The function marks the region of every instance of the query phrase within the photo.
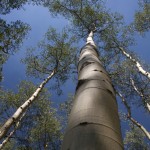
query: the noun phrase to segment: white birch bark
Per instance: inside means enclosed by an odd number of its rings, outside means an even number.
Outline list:
[[[10,139],[12,136],[16,131],[17,130],[22,119],[25,115],[25,113],[24,113],[16,124],[14,130],[10,132],[10,133],[3,141],[1,145],[0,143],[0,150],[3,149],[6,144]]]
[[[52,72],[40,85],[29,99],[25,101],[25,103],[19,107],[16,111],[4,124],[1,128],[0,131],[0,139],[2,139],[7,133],[10,128],[14,123],[18,121],[18,120],[27,109],[36,98],[42,90],[44,87],[46,83],[48,83],[49,80],[53,77],[55,73],[55,68]]]
[[[88,36],[87,39],[87,40],[86,44],[90,44],[96,47],[96,46],[93,40],[93,31],[91,31]]]
[[[131,80],[131,83],[135,91],[141,96],[142,100],[144,100],[144,96],[138,89],[135,84],[133,79],[129,79]],[[146,104],[146,106],[149,112],[150,112],[150,104],[148,102],[144,101]]]
[[[137,61],[129,54],[121,47],[119,47],[119,48],[126,57],[130,59],[133,63],[135,63],[136,66],[140,73],[147,77],[149,80],[150,78],[150,72],[144,70],[144,69],[141,64]]]
[[[127,113],[127,118],[134,124],[141,129],[148,139],[150,140],[150,132],[147,131],[145,127],[135,120],[132,116],[130,108],[127,103],[125,99],[122,94],[117,92],[117,93],[120,97],[127,110],[128,114]]]

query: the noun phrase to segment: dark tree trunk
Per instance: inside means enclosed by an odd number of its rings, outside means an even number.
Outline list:
[[[114,90],[112,86],[111,81],[107,73],[103,67],[98,57],[99,57],[96,47],[92,39],[93,34],[92,30],[87,39],[87,43],[81,50],[78,66],[78,84],[76,90],[75,98],[73,103],[73,107],[71,112],[67,130],[63,140],[62,150],[122,150],[123,146],[120,128],[120,122],[118,114],[118,110]]]

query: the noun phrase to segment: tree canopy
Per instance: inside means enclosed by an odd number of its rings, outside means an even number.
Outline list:
[[[77,66],[77,59],[81,45],[82,41],[84,41],[90,31],[94,29],[94,40],[99,51],[99,58],[107,71],[112,81],[116,93],[120,111],[121,112],[120,119],[125,120],[127,125],[128,130],[124,141],[125,149],[148,149],[148,139],[150,139],[149,128],[145,127],[144,123],[134,113],[135,109],[142,110],[141,115],[145,116],[149,115],[150,107],[150,68],[149,64],[144,63],[142,59],[136,53],[137,38],[144,34],[149,34],[150,24],[150,2],[147,0],[139,0],[139,7],[135,12],[134,17],[130,23],[126,23],[123,16],[118,12],[114,12],[109,9],[103,0],[50,0],[39,0],[3,1],[0,2],[0,14],[3,15],[10,14],[15,9],[19,10],[26,5],[39,5],[49,10],[49,13],[55,18],[63,17],[68,22],[68,26],[61,30],[50,26],[42,41],[41,39],[38,44],[27,48],[26,54],[21,61],[25,64],[27,77],[28,79],[33,78],[41,80],[44,82],[50,74],[54,71],[54,76],[48,85],[49,89],[43,89],[36,98],[36,101],[23,113],[22,117],[17,120],[3,139],[4,140],[8,137],[11,132],[15,131],[10,139],[11,143],[7,142],[5,149],[59,149],[63,134],[62,132],[63,124],[57,115],[58,106],[54,108],[50,99],[48,90],[52,92],[57,90],[57,95],[62,94],[64,89],[63,84],[69,80],[69,87],[72,83],[71,79],[76,72]],[[20,20],[9,22],[3,19],[0,19],[0,82],[3,78],[3,66],[12,54],[17,56],[17,53],[21,47],[28,32],[32,31],[30,25]],[[1,127],[7,119],[35,92],[38,87],[31,82],[25,81],[21,81],[18,87],[18,91],[13,90],[7,90],[1,86],[0,104],[1,108],[0,113],[1,117],[0,122]],[[67,101],[61,105],[63,110],[69,115],[72,104],[72,101]],[[62,117],[65,117],[64,112],[62,113],[58,112]],[[147,36],[143,36],[142,38],[147,38]],[[121,104],[124,105],[122,110]]]
[[[39,97],[38,97],[36,102],[25,112],[23,117],[20,119],[19,124],[15,133],[10,140],[10,143],[12,140],[12,144],[10,146],[10,150],[13,149],[40,149],[44,148],[51,149],[58,149],[58,146],[59,148],[62,137],[61,126],[61,117],[58,117],[56,113],[56,109],[52,107],[52,101],[50,98],[50,94],[48,90],[49,89],[43,89]],[[13,91],[7,90],[1,90],[1,94],[0,98],[1,100],[0,104],[1,108],[0,113],[1,116],[4,116],[4,118],[1,118],[0,122],[4,122],[24,101],[30,97],[37,87],[32,82],[22,81],[18,86],[18,90],[15,94]],[[15,129],[16,125],[17,127],[17,121],[11,129]],[[8,147],[4,148],[7,149]]]

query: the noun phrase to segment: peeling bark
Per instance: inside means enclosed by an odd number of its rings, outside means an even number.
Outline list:
[[[97,51],[96,46],[92,38],[94,33],[91,31],[87,39],[87,44],[81,49],[80,56],[78,66],[78,84],[76,90],[75,98],[73,104],[73,108],[72,108],[66,133],[65,134],[62,147],[62,150],[118,150],[122,150],[123,146],[120,128],[120,122],[118,114],[118,110],[114,90],[112,86],[111,81],[107,73],[102,66],[101,62],[98,58],[99,56]]]
[[[39,94],[42,90],[44,87],[46,83],[48,83],[49,80],[53,77],[55,73],[55,68],[50,75],[43,81],[33,94],[26,102],[25,100],[25,103],[19,107],[16,111],[4,124],[1,128],[0,131],[0,139],[1,139],[6,135],[8,131],[11,127],[11,126],[17,122],[25,111],[29,108],[29,107]]]

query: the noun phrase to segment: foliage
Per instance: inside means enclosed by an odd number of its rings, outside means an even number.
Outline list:
[[[27,74],[38,78],[42,78],[46,77],[46,75],[50,74],[52,70],[56,69],[55,80],[56,82],[55,87],[57,88],[67,80],[70,74],[70,71],[74,68],[75,54],[76,47],[74,45],[75,41],[75,37],[69,37],[66,30],[64,30],[63,29],[62,34],[55,32],[57,31],[53,28],[50,28],[46,34],[44,40],[40,42],[37,48],[34,48],[28,49],[26,58],[22,61],[27,65]]]
[[[15,22],[12,22],[9,24],[5,21],[1,19],[0,20],[0,29],[1,27],[0,34],[0,50],[4,53],[8,54],[9,53],[13,53],[18,49],[20,44],[22,43],[23,39],[29,30],[30,28],[28,24],[27,26],[27,24],[20,21],[19,20]]]
[[[133,36],[135,30],[139,32],[144,32],[149,31],[150,11],[148,0],[141,0],[142,1],[141,9],[136,12],[134,22],[128,26],[124,26],[123,17],[117,13],[112,13],[108,10],[106,8],[103,1],[95,0],[54,0],[39,0],[41,1],[33,0],[31,1],[35,4],[40,4],[48,7],[53,16],[62,15],[72,23],[70,30],[63,30],[62,34],[58,34],[55,29],[50,28],[46,34],[44,40],[40,42],[37,47],[28,49],[26,58],[22,61],[27,65],[27,74],[39,78],[45,78],[53,69],[57,69],[54,82],[57,89],[69,78],[70,74],[74,69],[75,53],[74,41],[77,39],[67,34],[67,32],[75,34],[79,39],[85,37],[91,29],[93,23],[96,25],[95,40],[100,51],[100,58],[110,75],[114,85],[115,89],[121,91],[131,106],[133,105],[145,107],[147,102],[150,102],[150,97],[149,93],[150,85],[148,80],[139,73],[134,64],[134,63],[127,59],[120,53],[119,47],[125,48],[136,60],[140,61],[140,59],[132,52],[128,50],[131,45],[132,47],[135,43]],[[52,149],[52,146],[57,146],[60,141],[57,141],[57,130],[56,132],[51,128],[50,119],[55,113],[52,115],[47,111],[43,112],[43,104],[33,107],[37,108],[33,111],[29,109],[30,115],[27,114],[26,120],[24,119],[20,126],[25,133],[28,128],[32,128],[25,137],[18,139],[20,147],[17,146],[18,149],[30,149],[34,144],[36,150],[39,148],[35,146],[39,143],[39,146],[47,146]],[[0,71],[2,71],[2,64],[4,64],[10,54],[16,52],[22,42],[26,32],[29,29],[26,24],[19,21],[8,24],[2,19],[0,21],[0,43]],[[14,108],[18,107],[26,97],[19,96],[20,95],[24,95],[24,89],[22,89],[23,92],[18,95],[9,91],[1,95],[6,98],[0,105],[5,106],[0,110],[0,114],[5,117],[8,116],[14,112]],[[139,149],[142,144],[144,150],[143,141],[144,139],[142,134],[138,134],[138,129],[134,127],[127,133],[126,144],[127,148]],[[21,9],[23,6],[29,0],[13,1],[6,1],[2,0],[0,3],[0,14],[6,14],[15,9]],[[66,112],[69,115],[71,103],[67,101],[61,106]],[[136,92],[131,83],[131,79],[133,79],[137,88],[144,96],[143,98]],[[34,115],[34,111],[39,109],[38,113],[42,111],[45,117],[38,114],[38,120]],[[36,118],[36,126],[31,122],[31,118]],[[53,120],[53,124],[59,127],[59,123],[57,120]],[[54,131],[56,134],[50,137],[51,134],[41,134],[44,133],[50,133]],[[21,131],[17,131],[17,135],[21,135]],[[47,140],[53,142],[47,144]],[[148,64],[145,68],[149,68]],[[4,121],[2,117],[0,121]],[[28,137],[32,134],[31,138]],[[44,122],[44,124],[40,122]],[[138,139],[140,139],[138,143]]]
[[[55,15],[59,14],[64,16],[66,19],[70,20],[72,26],[71,31],[77,35],[78,35],[79,38],[84,38],[82,37],[87,36],[88,32],[91,30],[92,26],[90,26],[94,23],[96,25],[98,34],[100,32],[101,32],[107,28],[108,29],[114,23],[117,18],[119,19],[115,13],[113,17],[112,17],[108,10],[105,9],[104,3],[102,0],[100,1],[96,0],[92,1],[87,0],[83,1],[82,0],[70,1],[65,0],[63,1],[58,0],[51,3],[50,3],[47,1],[45,1],[44,6],[49,8],[50,12],[54,15]]]
[[[128,60],[123,56],[121,51],[120,51],[119,47],[122,47],[126,49],[130,46],[134,45],[133,30],[132,26],[124,26],[123,17],[117,13],[110,13],[110,11],[105,9],[105,7],[102,7],[103,1],[94,1],[94,4],[90,1],[63,1],[57,1],[53,3],[54,4],[49,6],[47,2],[45,6],[49,7],[49,10],[56,15],[60,14],[68,18],[72,22],[72,26],[71,31],[76,34],[81,38],[88,33],[91,27],[91,24],[95,23],[96,27],[95,35],[95,39],[100,51],[100,57],[106,69],[109,73],[113,81],[114,86],[118,91],[118,89],[122,91],[130,101],[130,103],[145,106],[149,96],[149,81],[147,80],[139,74],[137,69],[136,69],[135,65],[132,61]],[[138,88],[145,96],[145,100],[141,100],[141,96],[137,94],[132,85],[130,80],[131,78],[135,81]],[[140,61],[134,53],[130,51],[128,51],[136,60]]]
[[[71,112],[71,109],[73,105],[74,95],[70,94],[68,95],[68,99],[60,104],[60,112],[63,116],[63,120],[64,128],[66,128],[68,122],[69,116]]]
[[[56,110],[52,107],[51,100],[49,99],[50,95],[46,88],[40,94],[40,96],[38,97],[36,102],[32,104],[32,105],[29,109],[25,114],[25,115],[20,122],[20,125],[15,135],[13,135],[13,140],[12,138],[13,144],[14,142],[12,150],[15,146],[15,149],[45,149],[43,148],[52,149],[50,148],[56,149],[60,146],[62,134],[61,136],[61,128],[59,119],[56,114]],[[31,82],[23,81],[19,84],[18,89],[18,91],[19,92],[15,93],[11,91],[1,91],[2,93],[0,97],[1,101],[0,104],[2,109],[1,110],[0,114],[5,117],[9,117],[9,115],[13,113],[25,100],[31,96],[31,95],[35,90],[37,87]],[[0,122],[5,122],[3,121],[7,118],[1,118]]]
[[[137,104],[137,106],[144,106],[145,108],[147,102],[149,102],[149,81],[144,77],[140,74],[135,65],[131,60],[127,60],[122,54],[120,47],[126,50],[136,60],[140,62],[139,58],[132,52],[128,50],[130,46],[135,45],[134,36],[134,28],[133,24],[126,26],[124,24],[123,18],[120,14],[116,13],[112,13],[104,7],[102,7],[102,1],[94,1],[94,4],[90,1],[83,1],[85,2],[79,0],[75,1],[69,1],[65,0],[61,1],[57,0],[51,5],[48,4],[48,2],[44,5],[49,8],[50,12],[55,15],[62,15],[72,23],[71,31],[76,34],[79,38],[83,38],[88,33],[91,28],[91,24],[95,24],[97,29],[94,34],[95,36],[95,40],[99,48],[100,52],[100,58],[103,62],[105,67],[111,76],[115,88],[125,94],[125,96],[130,104]],[[144,99],[136,92],[131,82],[132,78],[140,92],[144,95]]]
[[[137,69],[136,69],[134,64],[130,60],[121,58],[121,60],[117,61],[117,55],[115,59],[113,59],[114,63],[107,64],[106,68],[110,75],[114,86],[116,90],[117,91],[121,91],[121,92],[125,97],[129,104],[136,104],[137,107],[142,106],[146,107],[146,103],[149,103],[149,99],[150,95],[149,96],[150,85],[150,81],[146,78],[139,74]],[[143,96],[136,92],[132,83],[132,79],[134,82],[136,87],[140,93],[142,93]],[[134,57],[135,58],[136,58],[135,54]]]
[[[130,125],[130,130],[126,132],[126,136],[124,140],[125,148],[125,149],[130,150],[148,150],[149,148],[149,146],[147,142],[146,144],[145,137],[145,136],[141,130],[133,125]]]
[[[18,1],[14,0],[16,1],[12,0],[1,0],[0,3],[0,14],[4,14],[11,13],[9,12],[13,9],[18,9],[24,5],[28,0],[18,0],[20,1],[16,0]]]
[[[150,27],[150,2],[143,2],[142,5],[143,3],[142,8],[142,10],[136,12],[135,14],[135,18],[134,23],[135,21],[135,27],[137,31],[142,33],[143,32],[149,31]]]
[[[1,81],[2,77],[2,66],[6,61],[8,58],[10,54],[14,54],[20,47],[20,46],[23,42],[23,40],[30,29],[29,25],[27,25],[27,24],[20,21],[16,21],[14,22],[8,23],[5,21],[1,19],[0,20],[0,75],[1,73],[0,78]]]

